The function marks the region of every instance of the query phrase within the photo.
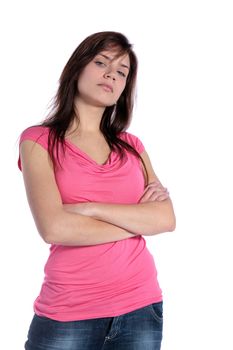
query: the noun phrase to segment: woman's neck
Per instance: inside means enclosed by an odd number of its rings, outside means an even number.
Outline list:
[[[75,111],[76,117],[71,128],[71,132],[78,129],[80,133],[99,133],[100,131],[100,124],[105,108],[106,107],[100,107],[91,105],[86,103],[82,100],[76,99],[75,104]]]

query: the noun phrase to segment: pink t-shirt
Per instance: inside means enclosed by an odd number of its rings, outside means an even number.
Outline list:
[[[135,237],[119,241],[92,246],[66,246],[51,244],[50,253],[45,268],[45,275],[41,290],[34,304],[34,310],[37,315],[60,321],[69,321],[118,316],[162,300],[162,293],[157,278],[157,273],[153,257],[147,248],[145,239],[141,236]],[[65,156],[59,148],[62,167],[55,167],[55,178],[64,204],[90,201],[95,202],[126,204],[138,203],[144,189],[144,181],[141,164],[137,157],[126,150],[122,160],[117,152],[112,151],[105,165],[99,165],[84,152],[69,141],[65,141],[66,149]],[[20,142],[27,140],[32,140],[38,143],[46,150],[48,149],[48,135],[49,129],[41,126],[27,128],[21,135]],[[120,137],[131,145],[141,154],[144,149],[143,145],[137,137],[127,132],[122,132]],[[19,158],[19,166],[21,170],[21,163]]]

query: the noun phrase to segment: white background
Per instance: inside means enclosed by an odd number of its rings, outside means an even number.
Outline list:
[[[233,296],[232,277],[232,188],[232,129],[229,122],[232,117],[233,65],[232,39],[233,33],[231,1],[183,0],[144,1],[138,2],[122,0],[114,1],[9,1],[1,1],[0,15],[1,55],[0,75],[1,93],[1,223],[1,287],[0,292],[1,348],[5,350],[22,350],[33,312],[32,304],[39,291],[43,276],[43,267],[48,254],[48,247],[37,234],[27,203],[21,174],[17,168],[18,147],[17,139],[23,129],[42,120],[46,114],[48,104],[56,91],[58,78],[66,62],[76,47],[87,35],[104,30],[115,30],[124,33],[134,45],[139,61],[137,100],[132,124],[129,130],[141,138],[152,160],[155,171],[164,185],[169,188],[177,216],[177,228],[175,232],[147,238],[149,250],[153,253],[159,272],[159,280],[164,292],[164,310],[165,316],[163,350],[233,350],[232,329]]]

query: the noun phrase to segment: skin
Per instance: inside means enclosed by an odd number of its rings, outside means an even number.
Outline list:
[[[111,51],[102,51],[85,67],[78,82],[78,89],[79,93],[74,102],[76,114],[79,116],[70,127],[67,133],[67,139],[84,151],[99,164],[105,163],[108,158],[111,151],[105,139],[99,129],[100,122],[106,106],[111,106],[115,104],[123,91],[125,87],[128,73],[129,73],[130,61],[128,55],[125,55],[118,58],[115,58],[117,52]],[[112,91],[110,91],[104,87],[105,83],[112,87]]]
[[[132,238],[136,235],[150,235],[175,230],[175,217],[171,200],[168,193],[155,174],[148,155],[145,150],[141,155],[145,163],[148,174],[149,182],[139,202],[133,205],[128,205],[101,203],[81,203],[73,205],[63,205],[55,179],[52,165],[47,152],[38,144],[28,140],[21,143],[20,152],[23,175],[29,204],[38,230],[44,240],[48,243],[67,245],[93,245],[113,242],[128,238]],[[125,88],[127,76],[130,68],[130,61],[128,55],[116,58],[116,51],[107,50],[100,53],[85,67],[78,82],[78,94],[75,99],[75,110],[78,116],[68,130],[66,138],[81,149],[100,165],[107,160],[110,153],[109,147],[99,129],[101,118],[106,107],[115,104]]]
[[[113,58],[116,53],[107,51],[102,51],[85,67],[78,81],[78,88],[79,94],[76,99],[76,104],[79,108],[85,104],[89,109],[91,105],[98,108],[98,114],[102,116],[105,107],[115,104],[123,91],[125,87],[130,65],[130,61],[128,55],[124,55],[118,58]],[[104,85],[109,85],[110,89],[109,89]]]

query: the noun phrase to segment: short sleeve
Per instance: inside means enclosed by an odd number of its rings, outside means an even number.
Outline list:
[[[19,147],[21,143],[26,140],[30,140],[35,142],[39,144],[46,150],[48,150],[48,142],[49,128],[41,126],[34,126],[26,129],[21,133],[19,143]],[[18,162],[18,166],[20,170],[22,170],[20,157],[19,155]]]
[[[145,148],[141,140],[136,136],[130,133],[126,132],[123,132],[121,138],[128,143],[140,154],[145,150]]]

